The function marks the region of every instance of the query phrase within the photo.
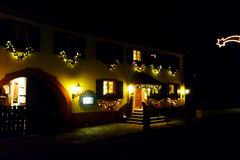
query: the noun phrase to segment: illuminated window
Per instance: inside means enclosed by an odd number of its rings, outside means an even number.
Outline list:
[[[175,92],[174,87],[174,86],[175,85],[171,84],[169,86],[169,95],[174,94],[174,90]]]
[[[10,102],[11,106],[15,106],[13,105],[20,106],[25,106],[26,104],[26,90],[27,78],[25,77],[21,77],[14,79],[11,81],[10,82]]]
[[[114,81],[103,81],[103,95],[107,94],[108,93],[114,93]]]
[[[103,98],[104,95],[108,94],[112,94],[118,97],[119,98],[123,98],[123,82],[121,81],[110,79],[97,79],[96,82],[96,98],[99,99]]]
[[[141,55],[141,51],[137,50],[133,50],[133,61],[141,61],[142,60]]]

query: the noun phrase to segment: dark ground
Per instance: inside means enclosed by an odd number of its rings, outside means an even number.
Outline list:
[[[85,130],[85,135],[79,131],[74,134],[78,133],[78,137],[68,139],[68,144],[66,137],[59,135],[58,136],[34,138],[36,140],[20,140],[14,141],[8,141],[13,144],[8,146],[6,141],[2,141],[9,150],[1,146],[0,159],[3,160],[22,159],[26,160],[41,159],[89,159],[151,159],[197,159],[239,159],[240,157],[238,152],[240,139],[239,137],[240,133],[239,128],[240,116],[236,114],[234,115],[230,115],[214,117],[201,121],[178,125],[177,123],[167,125],[171,127],[160,127],[152,126],[149,131],[143,131],[140,126],[132,126],[132,132],[128,130],[128,134],[121,134],[120,132],[124,127],[120,125],[117,128],[115,124],[114,132],[107,129],[95,129],[95,135],[96,139],[92,141],[86,141],[85,143],[81,143],[81,137],[87,138],[94,133],[94,129]],[[119,136],[108,136],[108,138],[103,138],[103,134],[99,138],[100,132],[111,132],[111,134],[119,132]],[[19,146],[22,142],[22,150],[17,147],[14,148],[13,145]],[[68,137],[73,137],[73,134],[69,134]],[[34,145],[40,145],[38,147]]]

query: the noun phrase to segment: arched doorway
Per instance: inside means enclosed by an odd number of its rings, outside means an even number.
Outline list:
[[[8,92],[10,96],[10,101],[9,105],[11,106],[15,105],[21,107],[21,105],[26,105],[27,110],[26,125],[26,130],[27,134],[36,134],[40,133],[53,132],[62,129],[67,126],[68,121],[70,113],[70,99],[68,93],[55,77],[45,72],[40,69],[34,68],[26,68],[26,69],[14,72],[6,75],[0,82],[0,88],[8,88],[5,86],[9,86],[9,91]],[[19,95],[18,91],[21,89],[18,87],[24,87],[19,83],[19,79],[23,80],[24,78],[26,81],[26,95]],[[20,99],[17,100],[16,98],[16,97],[25,96],[25,104],[24,103],[24,97],[22,100]],[[14,86],[15,88],[15,92],[10,90],[14,90]]]

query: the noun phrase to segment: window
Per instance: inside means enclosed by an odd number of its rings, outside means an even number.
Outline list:
[[[121,81],[119,81],[111,79],[99,79],[97,80],[96,81],[96,95],[98,99],[99,97],[99,99],[103,97],[103,95],[109,94],[113,94],[116,95],[117,98],[123,98],[123,82]]]
[[[26,105],[26,101],[27,79],[26,77],[21,77],[14,79],[10,81],[10,83],[3,86],[4,89],[6,94],[8,95],[6,100],[7,100],[9,104],[7,105],[16,106],[24,106]]]
[[[81,37],[79,37],[75,35],[64,33],[59,32],[55,32],[54,37],[54,50],[55,54],[59,54],[62,51],[66,52],[67,58],[72,58],[78,53],[82,54],[81,55],[80,58],[85,58],[86,54],[86,39]]]
[[[116,62],[117,60],[120,63],[124,62],[123,61],[123,50],[122,46],[114,43],[102,41],[97,41],[96,48],[96,58],[106,64],[111,64]]]
[[[3,34],[1,33],[2,37],[1,38],[1,43],[7,43],[7,41],[10,41],[11,43],[17,51],[21,52],[25,52],[26,51],[26,47],[30,47],[29,46],[35,51],[40,51],[40,29],[33,26],[29,24],[18,21],[10,20],[4,20],[6,21],[0,20],[0,25],[4,25],[0,27],[0,29],[4,29],[4,30],[0,32],[4,32]]]
[[[169,84],[168,87],[168,96],[175,98],[180,96],[178,94],[177,91],[179,88],[180,90],[180,84]]]
[[[104,95],[108,93],[110,93],[114,94],[114,81],[103,81],[103,95]]]
[[[27,26],[21,24],[13,23],[12,26],[12,30],[11,35],[12,33],[11,38],[12,36],[15,40],[22,41],[29,41],[29,30]]]
[[[137,50],[133,50],[133,61],[142,61],[142,56],[141,58],[142,54],[141,56],[141,51]]]

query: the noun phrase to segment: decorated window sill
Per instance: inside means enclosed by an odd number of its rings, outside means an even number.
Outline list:
[[[117,107],[120,103],[121,105],[121,100],[117,98],[118,97],[114,94],[104,94],[102,98],[97,100],[98,107],[103,110],[107,110],[112,111],[116,110]]]

